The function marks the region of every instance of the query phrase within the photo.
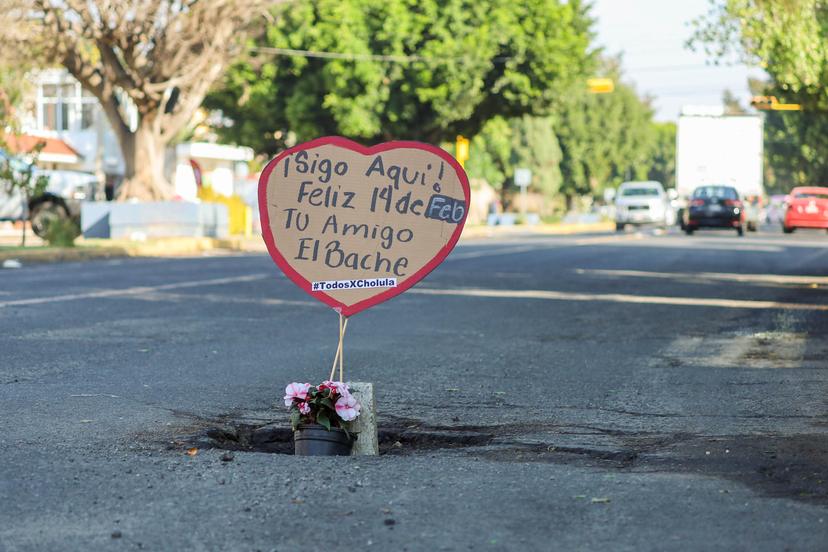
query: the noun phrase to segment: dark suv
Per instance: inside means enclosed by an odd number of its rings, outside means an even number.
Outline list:
[[[731,186],[711,185],[697,187],[691,197],[687,208],[684,212],[684,227],[686,234],[691,235],[697,228],[729,228],[736,229],[738,235],[742,236],[744,232],[745,208],[737,190]]]

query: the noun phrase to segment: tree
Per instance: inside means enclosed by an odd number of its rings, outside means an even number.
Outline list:
[[[29,159],[25,161],[11,157],[9,154],[0,152],[0,185],[4,185],[7,196],[13,198],[19,194],[23,197],[25,215],[21,238],[21,247],[26,245],[26,223],[29,219],[30,214],[28,208],[32,200],[42,195],[46,190],[49,182],[47,176],[35,173],[35,165],[45,143],[40,141],[28,154]],[[0,133],[0,149],[6,149],[5,139]]]
[[[783,112],[767,111],[765,119],[766,172],[770,190],[787,193],[792,186],[828,182],[828,47],[828,3],[824,0],[725,0],[714,4],[709,13],[695,21],[696,30],[690,45],[703,49],[717,62],[731,55],[746,63],[763,67],[771,79],[765,83],[751,82],[751,88],[757,95],[774,95],[783,103],[796,103],[802,105],[802,111]]]
[[[495,189],[500,191],[502,205],[507,205],[509,192],[514,189],[511,185],[515,169],[521,167],[529,168],[533,173],[530,189],[541,194],[548,200],[554,199],[561,184],[561,174],[559,166],[561,161],[561,151],[553,129],[552,118],[524,116],[509,120],[497,117],[488,121],[479,134],[472,139],[470,157],[466,164],[466,170],[470,177],[484,179]]]
[[[676,124],[671,122],[652,122],[652,126],[654,134],[654,141],[650,161],[650,167],[647,173],[648,180],[654,180],[662,183],[665,188],[675,187],[676,153]]]
[[[788,111],[789,112],[771,111],[766,113],[765,122],[765,153],[768,177],[766,182],[769,192],[786,193],[795,186],[808,185],[825,185],[828,180],[828,112]],[[784,101],[797,102],[797,95],[788,95]]]
[[[512,127],[509,121],[501,117],[495,117],[487,122],[478,134],[471,139],[469,159],[465,163],[466,171],[471,178],[479,178],[485,180],[496,190],[500,190],[502,196],[506,188],[513,172],[513,156]]]
[[[717,62],[731,55],[746,63],[763,67],[775,83],[784,89],[814,95],[822,109],[828,108],[828,48],[824,47],[828,39],[828,3],[824,0],[722,0],[713,4],[709,12],[695,21],[696,30],[690,42],[691,47],[702,48]]]
[[[562,152],[554,128],[553,118],[548,117],[542,118],[525,116],[512,122],[513,168],[524,167],[531,169],[532,173],[532,182],[530,188],[540,193],[545,197],[551,199],[558,193],[562,180],[560,165],[562,158]]]
[[[16,23],[27,30],[17,45],[19,52],[29,51],[45,61],[62,65],[90,92],[99,100],[118,139],[125,162],[125,183],[120,192],[121,198],[166,199],[174,194],[163,173],[165,148],[188,123],[213,82],[218,78],[236,53],[252,18],[260,14],[261,0],[2,0],[6,14],[16,14]]]
[[[418,139],[436,143],[454,140],[456,135],[476,136],[493,117],[518,118],[525,114],[548,114],[569,84],[584,77],[592,68],[594,56],[590,51],[591,19],[583,0],[373,0],[312,0],[275,11],[273,23],[257,41],[256,57],[233,65],[221,88],[208,98],[207,106],[221,110],[234,124],[221,130],[224,136],[267,154],[276,153],[289,138],[304,140],[326,134],[340,134],[366,143],[395,139]]]
[[[562,180],[561,192],[566,196],[568,209],[574,196],[600,194],[605,187],[616,186],[625,180],[646,178],[652,164],[656,132],[652,122],[653,111],[648,100],[640,99],[633,88],[619,81],[618,60],[607,60],[607,74],[612,75],[616,83],[614,92],[606,94],[591,94],[587,92],[585,83],[573,90],[555,117],[555,129],[563,155],[561,164]]]
[[[723,93],[722,98],[722,103],[724,107],[724,115],[744,115],[748,113],[745,107],[742,106],[737,96],[730,90],[726,89]]]

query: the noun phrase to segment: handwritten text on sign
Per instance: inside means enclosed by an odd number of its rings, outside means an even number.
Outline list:
[[[341,138],[323,138],[288,150],[268,164],[260,182],[260,210],[266,242],[275,261],[298,284],[311,294],[347,314],[356,312],[408,289],[444,259],[456,242],[466,217],[469,200],[467,177],[451,156],[439,148],[413,142],[392,142],[369,148]],[[331,282],[349,282],[335,285]]]

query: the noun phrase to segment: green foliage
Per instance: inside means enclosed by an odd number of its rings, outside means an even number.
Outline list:
[[[80,234],[80,229],[77,222],[73,220],[62,218],[58,218],[50,221],[46,230],[45,240],[50,246],[65,247],[74,247],[74,241]]]
[[[522,167],[529,168],[533,175],[531,189],[540,193],[547,197],[553,197],[557,192],[561,182],[559,166],[561,159],[561,151],[554,132],[552,119],[526,116],[509,120],[497,117],[489,121],[472,141],[471,146],[470,157],[466,164],[467,171],[472,178],[483,178],[496,189],[502,190],[510,184],[515,169]]]
[[[690,43],[695,47],[701,47],[710,55],[718,60],[734,55],[746,63],[762,66],[775,82],[785,89],[795,92],[803,91],[815,96],[824,110],[828,105],[828,48],[824,47],[828,39],[828,4],[823,0],[721,0],[714,3],[709,13],[695,21],[696,31]]]
[[[828,183],[828,159],[825,154],[828,149],[828,47],[828,3],[824,0],[720,0],[715,3],[708,14],[695,22],[696,30],[691,45],[702,48],[717,61],[733,54],[746,63],[762,66],[770,77],[770,82],[757,86],[751,82],[753,92],[759,95],[774,95],[783,103],[799,103],[803,110],[789,112],[767,111],[765,123],[766,185],[769,191],[785,193],[797,185]]]
[[[791,112],[771,111],[766,113],[765,124],[765,153],[768,176],[765,187],[771,192],[786,193],[795,186],[808,185],[825,185],[828,180],[828,112]],[[789,95],[784,100],[794,103],[803,95]]]
[[[320,424],[330,431],[333,426],[347,431],[347,426],[349,422],[345,421],[337,410],[335,403],[342,398],[350,395],[346,385],[340,384],[331,384],[331,382],[324,382],[317,386],[309,386],[306,395],[301,399],[295,397],[289,407],[291,427],[295,430],[302,424]],[[335,387],[338,385],[343,387]]]
[[[561,191],[569,198],[579,195],[598,195],[607,187],[615,187],[625,180],[646,178],[652,164],[652,156],[657,137],[652,121],[653,112],[648,101],[640,99],[633,88],[618,81],[617,60],[609,60],[607,73],[613,76],[616,82],[615,91],[608,94],[591,94],[585,91],[584,87],[573,90],[556,118],[555,128],[563,155],[561,166],[563,181]]]
[[[469,158],[464,165],[469,177],[484,179],[497,190],[501,190],[507,182],[513,172],[512,161],[513,156],[512,147],[512,128],[508,121],[501,117],[495,117],[486,123],[480,132],[471,140]]]
[[[331,428],[331,422],[326,411],[320,410],[316,416],[316,422],[321,425],[325,427],[329,432]]]
[[[235,123],[219,130],[226,139],[249,145],[259,152],[274,154],[292,133],[299,141],[330,134],[339,134],[368,143],[400,138],[433,142],[452,141],[457,134],[474,136],[497,115],[507,119],[549,112],[568,87],[591,72],[595,58],[589,51],[592,23],[583,0],[525,0],[518,2],[503,0],[311,0],[277,7],[273,23],[255,43],[261,48],[256,58],[237,63],[228,73],[222,87],[209,96],[206,106],[220,110]],[[272,54],[267,47],[353,54],[358,57],[332,58],[298,57]]]
[[[43,195],[48,187],[48,178],[43,175],[36,175],[35,166],[40,153],[45,146],[45,142],[39,142],[30,154],[30,162],[25,162],[6,154],[0,155],[0,186],[4,186],[7,194],[12,195],[19,190],[27,206],[33,200]],[[0,135],[0,151],[8,149],[4,139]],[[26,240],[25,225],[21,238],[21,245],[25,246]]]
[[[28,201],[38,198],[45,193],[48,183],[48,178],[43,175],[35,175],[35,165],[40,153],[45,146],[45,142],[39,142],[30,154],[31,161],[27,162],[5,155],[0,155],[0,183],[4,184],[7,193],[12,194],[16,190],[20,191]],[[0,149],[8,150],[5,141],[0,138]]]
[[[553,127],[553,120],[549,118],[537,118],[526,116],[512,121],[512,140],[513,168],[523,167],[530,168],[532,172],[532,181],[529,189],[539,192],[548,198],[554,197],[558,192],[562,182],[560,166],[562,159],[562,152]]]
[[[650,159],[650,167],[647,174],[647,179],[661,182],[665,188],[675,187],[676,155],[676,127],[675,123],[669,122],[651,123],[654,134],[654,141]]]

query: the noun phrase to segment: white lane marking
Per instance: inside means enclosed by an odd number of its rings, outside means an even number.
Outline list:
[[[769,309],[819,311],[828,311],[828,304],[814,304],[751,300],[737,300],[710,298],[676,297],[658,296],[642,296],[623,294],[600,294],[565,292],[540,290],[505,290],[470,288],[462,289],[440,289],[419,288],[409,290],[409,293],[432,295],[496,298],[529,299],[568,301],[591,301],[625,303],[688,306],[698,306],[743,309]]]
[[[704,272],[698,273],[682,273],[656,272],[629,270],[576,269],[575,272],[579,274],[588,274],[629,277],[658,278],[668,279],[685,278],[740,282],[755,283],[790,284],[800,284],[804,285],[819,284],[828,284],[828,277],[821,276],[755,274],[717,273]]]
[[[806,240],[799,237],[784,237],[780,235],[776,238],[763,238],[755,235],[751,236],[749,235],[745,237],[717,237],[711,236],[707,237],[697,236],[690,238],[678,236],[671,236],[671,238],[679,240],[687,239],[693,241],[704,244],[713,243],[721,243],[738,245],[743,244],[756,244],[774,246],[786,248],[792,247],[809,248],[821,248],[825,247],[828,240],[810,239]]]
[[[548,249],[548,246],[531,245],[533,246],[508,247],[490,250],[461,253],[455,253],[448,256],[446,260],[458,260],[493,256],[541,250],[542,249]]]
[[[58,302],[119,296],[137,295],[150,292],[206,286],[255,281],[272,278],[273,274],[260,273],[251,275],[182,282],[152,286],[145,286],[117,289],[107,289],[91,292],[70,294],[24,299],[0,302],[0,308],[14,306],[37,305]]]
[[[699,252],[720,251],[725,251],[729,252],[736,251],[763,252],[769,252],[773,253],[785,251],[786,246],[752,245],[749,243],[735,244],[708,242],[684,241],[679,241],[668,238],[659,238],[649,241],[643,241],[639,243],[632,244],[620,242],[619,246],[649,247],[656,248],[683,249],[691,249]]]
[[[546,250],[556,248],[593,245],[633,240],[640,240],[644,236],[633,234],[628,235],[622,235],[600,236],[578,239],[571,241],[564,239],[545,239],[541,242],[539,237],[539,239],[530,244],[478,251],[464,252],[460,251],[449,255],[446,260],[457,260],[486,257],[509,254]]]
[[[160,292],[153,291],[135,296],[135,299],[143,300],[152,302],[189,301],[201,301],[215,303],[227,303],[246,304],[274,306],[325,306],[324,304],[314,301],[287,300],[268,298],[258,298],[242,297],[213,294],[187,294]]]

